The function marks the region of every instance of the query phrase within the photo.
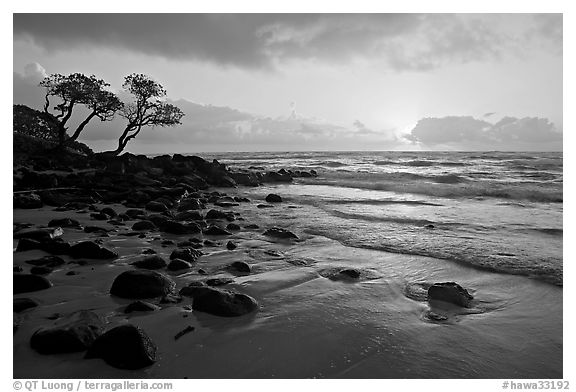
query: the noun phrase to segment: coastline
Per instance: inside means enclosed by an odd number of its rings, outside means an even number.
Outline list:
[[[213,208],[237,213],[233,222],[241,225],[241,230],[226,236],[211,236],[204,234],[172,234],[151,229],[144,238],[121,235],[132,231],[133,219],[118,225],[92,219],[89,212],[54,211],[54,207],[14,210],[14,221],[43,226],[53,219],[70,218],[78,220],[82,227],[97,225],[112,230],[106,237],[74,228],[64,228],[63,241],[70,242],[101,239],[102,245],[117,252],[119,257],[111,261],[87,259],[87,264],[65,263],[48,275],[54,286],[46,290],[17,294],[14,298],[36,298],[41,305],[17,315],[20,325],[14,336],[14,378],[305,378],[318,377],[339,378],[560,378],[562,374],[562,288],[523,277],[480,271],[443,260],[348,247],[322,236],[308,233],[289,219],[293,211],[302,207],[287,200],[277,204],[268,203],[248,188],[211,188],[199,192],[204,199],[212,191],[228,194],[205,204],[202,214]],[[259,303],[258,311],[236,318],[224,318],[190,310],[191,298],[175,304],[160,304],[160,311],[125,314],[124,309],[132,300],[118,298],[109,294],[111,283],[122,272],[136,268],[129,263],[141,257],[142,250],[151,248],[167,260],[178,243],[192,237],[214,240],[217,246],[205,246],[200,249],[203,253],[191,270],[177,273],[160,270],[175,281],[177,291],[191,282],[215,278],[234,279],[224,287],[253,296]],[[64,315],[80,309],[91,309],[105,318],[108,327],[128,322],[141,326],[158,348],[158,360],[150,367],[133,371],[116,369],[97,359],[83,360],[84,353],[41,355],[30,349],[29,338],[37,328],[51,324],[54,314]],[[449,318],[441,321],[429,318],[430,304],[421,298],[423,284],[454,280],[474,293],[476,301],[472,309],[442,308]],[[333,270],[346,267],[361,270],[361,279],[354,281],[335,281],[327,278]],[[300,238],[296,241],[278,240],[262,235],[270,227],[286,227]],[[30,268],[24,261],[47,255],[41,249],[14,253],[14,265]],[[234,274],[225,268],[235,261],[245,261],[253,269],[249,275]],[[250,201],[222,207],[212,204],[227,197],[248,197]],[[95,203],[98,209],[110,207],[120,214],[133,207],[110,203]],[[194,327],[193,331],[175,341],[174,336],[188,325]],[[258,193],[274,193],[274,184],[258,188]],[[453,347],[438,359],[440,347]],[[238,246],[232,250],[225,248],[229,239]],[[223,219],[217,222],[223,227],[230,222]],[[68,262],[75,260],[67,256],[60,256]],[[162,244],[162,240],[172,240],[173,244]],[[254,223],[258,228],[245,228]],[[197,273],[201,267],[207,274]],[[65,275],[73,270],[77,275]],[[269,204],[271,208],[257,208]]]

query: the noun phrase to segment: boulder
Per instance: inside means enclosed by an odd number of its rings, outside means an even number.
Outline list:
[[[334,273],[332,273],[327,276],[330,280],[339,281],[347,281],[356,280],[360,278],[361,274],[358,270],[350,268],[346,268],[341,270]]]
[[[298,239],[298,238],[295,234],[288,230],[280,228],[273,227],[265,231],[263,234],[264,235],[277,238],[284,239]]]
[[[190,263],[196,262],[198,258],[202,255],[202,252],[192,248],[179,248],[181,249],[176,249],[172,252],[170,256],[170,260],[180,259]]]
[[[63,234],[63,230],[59,227],[54,228],[40,229],[26,229],[20,230],[13,234],[13,238],[17,239],[21,239],[25,238],[34,240],[42,242],[61,236]]]
[[[140,268],[147,269],[151,270],[163,268],[167,266],[167,262],[160,256],[156,255],[150,255],[135,261],[130,264]]]
[[[15,313],[19,313],[25,310],[36,307],[40,305],[38,302],[33,299],[29,298],[14,298],[13,301],[13,312]]]
[[[53,272],[53,269],[49,267],[45,266],[35,266],[30,269],[30,273],[32,274],[39,275],[47,275]]]
[[[236,261],[231,264],[228,268],[228,269],[239,272],[244,273],[250,273],[251,271],[251,267],[246,262],[240,261]]]
[[[227,230],[232,231],[238,231],[242,228],[237,224],[233,223],[229,223],[226,227]]]
[[[101,334],[103,330],[104,324],[103,320],[96,314],[91,311],[85,310],[81,310],[58,320],[53,326],[38,329],[32,336],[30,340],[31,347],[38,352],[42,354],[53,354],[83,351],[89,348]]]
[[[109,207],[104,207],[100,212],[105,214],[111,217],[115,217],[118,215],[116,211],[113,208]]]
[[[44,256],[38,259],[35,259],[24,261],[28,264],[35,266],[43,266],[51,268],[65,264],[65,261],[61,258],[57,256]]]
[[[201,231],[199,226],[194,223],[185,224],[175,221],[169,220],[160,226],[160,230],[167,233],[180,235],[185,234],[191,234],[198,233]]]
[[[129,313],[137,311],[139,312],[142,311],[144,312],[149,311],[155,311],[160,309],[160,307],[151,303],[144,301],[139,301],[141,300],[130,303],[126,308],[125,307],[124,313]]]
[[[52,283],[47,279],[41,276],[32,274],[20,274],[18,273],[13,275],[13,294],[18,294],[22,293],[38,291],[46,289],[52,287]]]
[[[237,248],[237,245],[231,241],[228,241],[226,245],[227,249],[229,250],[233,250]]]
[[[182,270],[189,269],[193,266],[188,262],[184,260],[177,258],[171,260],[167,267],[168,270],[173,271],[177,271]]]
[[[179,294],[180,296],[193,297],[195,292],[200,288],[207,287],[207,283],[199,281],[195,281],[190,283],[186,286],[181,289],[180,288]]]
[[[196,198],[188,198],[190,199],[185,199],[180,202],[178,207],[178,211],[197,210],[204,208],[204,205]]]
[[[223,317],[235,317],[244,315],[252,312],[258,309],[258,304],[255,299],[247,295],[227,290],[224,290],[211,287],[200,287],[193,291],[193,301],[192,308],[196,311],[203,312]]]
[[[110,290],[110,294],[123,298],[143,299],[163,296],[173,291],[175,287],[175,283],[169,278],[155,271],[143,270],[130,270],[122,273],[116,277]]]
[[[274,203],[278,203],[282,202],[282,198],[279,195],[270,193],[272,194],[268,194],[265,199],[267,202]]]
[[[156,229],[156,225],[152,222],[148,220],[140,220],[142,221],[135,222],[132,227],[132,230],[137,231],[148,231]]]
[[[234,279],[227,277],[221,277],[217,278],[208,279],[204,282],[209,286],[221,286],[226,285],[233,282],[235,280]]]
[[[55,219],[51,220],[48,224],[49,227],[78,227],[81,225],[80,224],[77,220],[69,218],[63,218],[59,219]]]
[[[428,292],[428,300],[434,300],[446,302],[454,304],[463,307],[469,307],[473,296],[468,293],[468,291],[456,283],[454,282],[444,282],[442,283],[436,283],[429,287]]]
[[[226,219],[227,219],[230,214],[234,214],[230,212],[226,212],[219,210],[211,209],[206,213],[205,217],[207,220]]]
[[[193,220],[195,221],[204,219],[202,215],[199,211],[191,210],[185,210],[187,211],[182,211],[178,213],[175,215],[174,219],[178,221],[189,221]]]
[[[148,210],[154,212],[164,212],[168,211],[168,207],[164,204],[156,201],[151,201],[147,203],[145,207],[147,211]]]
[[[226,230],[219,227],[215,225],[212,225],[203,231],[204,234],[209,235],[217,236],[224,235],[232,235],[232,233],[231,233]]]
[[[92,241],[85,241],[76,244],[70,247],[69,252],[70,255],[75,258],[102,259],[113,259],[118,257],[118,254],[106,248],[99,245]]]
[[[32,193],[28,193],[26,194],[20,194],[14,195],[13,200],[13,208],[24,209],[31,209],[40,208],[44,205],[39,195]]]
[[[93,344],[88,351],[85,358],[101,358],[108,364],[116,368],[134,370],[143,368],[152,365],[156,360],[156,346],[142,329],[132,324],[125,324],[116,327],[108,331],[95,340]]]

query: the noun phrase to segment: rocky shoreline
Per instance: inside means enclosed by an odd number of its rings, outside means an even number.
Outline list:
[[[14,334],[27,341],[32,350],[42,355],[81,353],[83,358],[101,358],[108,365],[118,369],[135,370],[147,368],[159,360],[157,352],[162,349],[137,322],[132,321],[135,315],[163,311],[167,308],[177,308],[184,318],[198,312],[224,318],[253,317],[261,307],[260,299],[243,292],[241,285],[235,285],[235,279],[253,274],[253,266],[235,257],[237,248],[250,244],[239,233],[252,232],[275,243],[293,245],[302,240],[298,234],[281,227],[262,227],[256,222],[247,220],[235,209],[255,202],[234,192],[237,186],[258,186],[264,183],[292,182],[294,178],[316,176],[315,171],[233,171],[217,161],[209,162],[197,156],[165,155],[152,158],[140,155],[125,154],[119,157],[38,154],[15,157],[14,176]],[[79,286],[88,294],[101,284],[115,306],[76,307],[73,300],[60,312],[38,315],[45,304],[53,305],[62,302],[62,293],[74,297]],[[440,300],[466,308],[474,298],[456,283],[441,283],[428,288],[429,301]],[[325,270],[321,275],[335,282],[353,282],[368,278],[363,270],[348,267]],[[270,193],[256,208],[273,208],[283,201],[282,196]],[[195,331],[195,326],[187,325],[171,333],[176,341]],[[214,254],[216,262],[199,267],[199,262]],[[440,316],[430,315],[435,322],[445,321]],[[109,266],[119,266],[121,271],[111,272]],[[53,296],[47,301],[43,296],[51,291]]]

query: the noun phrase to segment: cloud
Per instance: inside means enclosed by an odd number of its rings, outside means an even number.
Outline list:
[[[38,83],[47,75],[45,70],[39,63],[30,63],[25,66],[23,74],[18,72],[13,72],[13,104],[23,104],[40,109],[42,107],[44,100],[44,93],[42,88],[38,87]]]
[[[449,62],[468,62],[497,57],[510,52],[510,46],[528,47],[531,41],[561,36],[561,17],[537,19],[536,28],[531,17],[524,15],[456,14],[186,14],[14,14],[14,39],[28,39],[49,51],[58,51],[99,48],[128,51],[172,59],[205,61],[221,65],[245,68],[270,69],[291,61],[322,61],[332,64],[347,63],[353,61],[376,61],[395,70],[425,70],[435,68]],[[518,26],[515,36],[505,32],[508,25]],[[557,50],[557,42],[547,43]]]
[[[520,118],[510,117],[504,117],[496,123],[491,123],[468,116],[451,116],[440,118],[422,118],[405,138],[426,148],[473,150],[562,150],[562,132],[551,122],[547,119],[531,117]]]

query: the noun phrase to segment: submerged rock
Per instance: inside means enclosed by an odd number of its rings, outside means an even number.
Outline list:
[[[70,255],[75,258],[102,259],[113,259],[118,257],[118,254],[91,241],[85,241],[74,245],[70,247],[69,252]]]
[[[275,194],[268,194],[265,199],[265,201],[272,203],[279,203],[283,201],[281,197],[279,195]]]
[[[184,260],[177,258],[171,260],[167,267],[168,270],[173,271],[177,271],[182,270],[189,269],[193,266],[188,262]]]
[[[163,296],[173,291],[175,287],[175,283],[169,278],[155,271],[143,270],[126,271],[117,276],[114,281],[110,290],[110,294],[124,298],[131,298],[138,299],[151,298]]]
[[[469,307],[473,296],[468,293],[468,291],[456,283],[454,282],[445,282],[441,283],[436,283],[429,287],[428,292],[428,300],[436,300],[451,303],[463,307]]]
[[[228,268],[228,269],[239,272],[244,273],[250,273],[251,271],[251,267],[246,262],[240,261],[236,261],[231,264]]]
[[[132,227],[132,230],[137,231],[147,231],[154,230],[157,226],[152,222],[148,220],[140,220],[142,221],[135,222]]]
[[[93,344],[88,351],[85,358],[100,358],[110,365],[117,368],[134,370],[143,368],[152,365],[156,360],[156,353],[157,349],[155,345],[144,331],[138,327],[131,324],[125,324],[114,328],[108,331],[95,340]]]
[[[32,193],[27,194],[22,194],[14,195],[13,200],[13,207],[21,209],[31,209],[40,208],[44,205],[39,195]]]
[[[77,227],[81,226],[79,222],[77,220],[69,218],[63,218],[59,219],[55,219],[51,220],[48,224],[49,227]]]
[[[226,230],[214,225],[211,225],[211,226],[204,230],[203,233],[207,235],[211,235],[215,236],[220,235],[232,235],[232,233],[231,233]]]
[[[227,290],[218,289],[210,287],[200,287],[193,291],[193,303],[192,308],[196,311],[204,312],[218,316],[225,317],[235,317],[244,315],[252,312],[258,309],[258,304],[255,299],[247,295]]]
[[[199,257],[203,254],[202,252],[192,248],[179,248],[181,249],[176,249],[172,252],[170,256],[170,260],[179,259],[183,260],[190,263],[196,262]]]
[[[160,256],[156,255],[150,255],[133,262],[130,264],[139,268],[150,269],[150,270],[163,268],[167,266],[167,262]]]
[[[160,309],[160,307],[151,303],[144,301],[136,301],[131,303],[125,308],[124,313],[131,313],[137,311],[147,312],[148,311],[155,311]]]
[[[30,340],[31,347],[38,352],[42,354],[53,354],[83,351],[90,347],[96,339],[102,332],[104,324],[103,320],[94,312],[86,310],[81,310],[58,320],[53,326],[49,327],[41,328],[34,333]]]
[[[290,231],[285,229],[273,227],[265,231],[263,234],[264,235],[276,238],[285,239],[299,239],[297,238],[299,237]]]
[[[361,275],[360,271],[359,271],[355,269],[347,268],[348,269],[343,269],[339,271],[338,272],[328,276],[329,279],[334,280],[344,280],[359,279]]]
[[[38,291],[47,289],[52,287],[52,283],[44,277],[39,275],[29,274],[20,274],[18,273],[13,275],[13,294],[18,294],[22,293]]]
[[[13,312],[18,313],[19,313],[25,310],[39,306],[39,303],[33,299],[29,298],[14,298],[13,301]]]

